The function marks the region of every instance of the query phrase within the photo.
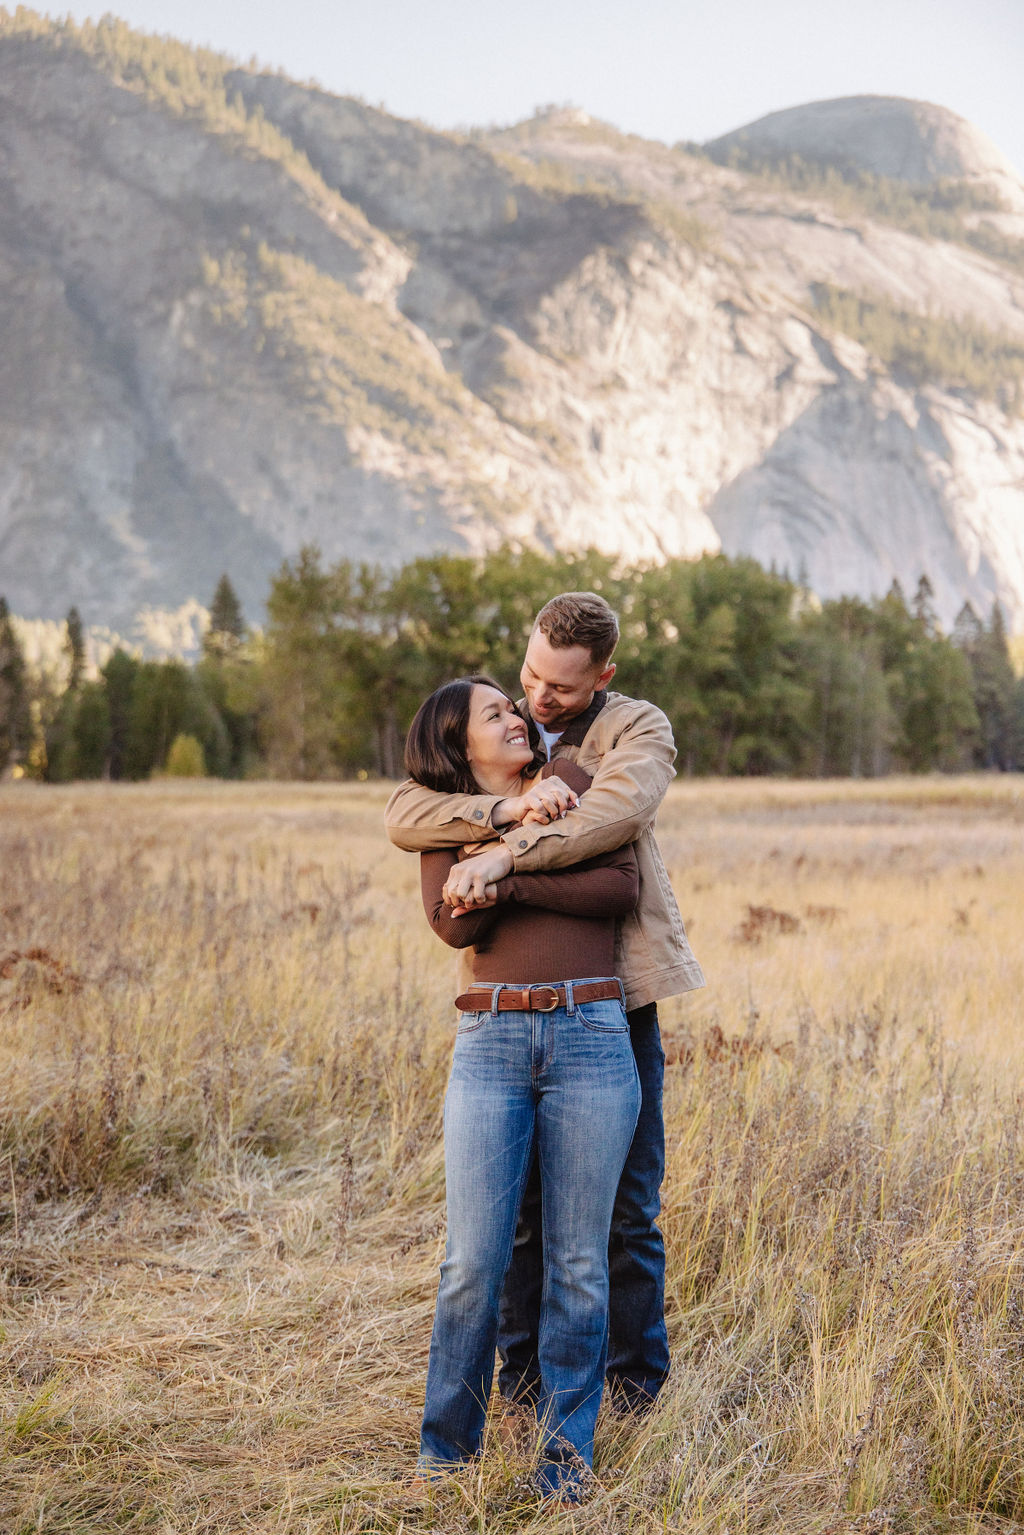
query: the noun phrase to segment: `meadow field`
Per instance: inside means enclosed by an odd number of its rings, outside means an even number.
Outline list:
[[[494,1416],[484,1459],[424,1498],[410,1486],[444,1224],[441,1107],[454,1024],[450,953],[430,934],[419,905],[417,861],[388,847],[380,826],[386,786],[186,783],[0,787],[0,1532],[325,1535],[329,1532],[741,1532],[1024,1531],[1024,777],[835,782],[689,781],[672,787],[658,832],[708,988],[663,1004],[669,1165],[663,1198],[673,1375],[654,1413],[640,1423],[606,1415],[598,1429],[598,1492],[578,1511],[541,1510],[530,1490],[530,1445]]]

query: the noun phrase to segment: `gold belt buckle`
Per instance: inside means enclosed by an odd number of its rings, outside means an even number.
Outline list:
[[[542,986],[535,988],[529,988],[529,998],[530,1006],[529,1010],[544,1012],[548,1012],[552,1011],[559,1006],[559,997],[557,988],[546,986]],[[534,991],[543,992],[548,992],[552,995],[553,999],[551,1003],[544,1006],[539,1006],[534,1003],[533,998]]]

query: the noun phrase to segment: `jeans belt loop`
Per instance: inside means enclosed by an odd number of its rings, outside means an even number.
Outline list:
[[[497,985],[492,989],[491,1002],[491,1012],[495,1014],[498,1010],[499,999],[502,989],[502,985]]]
[[[564,984],[566,1002],[565,1007],[568,1015],[573,1015],[575,1006],[574,1002],[573,983],[571,980],[567,980]]]
[[[617,977],[623,1010],[626,1011],[626,997],[623,983],[621,977]]]

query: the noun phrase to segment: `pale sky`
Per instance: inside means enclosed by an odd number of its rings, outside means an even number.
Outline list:
[[[512,123],[548,103],[571,103],[627,132],[667,141],[706,140],[777,109],[848,94],[908,96],[945,105],[982,128],[1024,174],[1024,0],[296,0],[270,5],[243,0],[107,0],[99,8],[73,3],[69,12],[78,19],[110,9],[133,25],[285,70],[288,74],[442,128]]]

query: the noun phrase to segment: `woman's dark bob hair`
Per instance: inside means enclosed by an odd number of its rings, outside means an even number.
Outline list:
[[[467,759],[467,734],[471,695],[474,686],[482,685],[494,688],[515,705],[511,695],[490,676],[480,674],[456,679],[444,684],[428,697],[419,708],[408,733],[405,748],[405,767],[408,775],[423,786],[439,792],[472,794],[480,792]],[[535,733],[526,720],[530,743],[536,748],[538,743]]]

